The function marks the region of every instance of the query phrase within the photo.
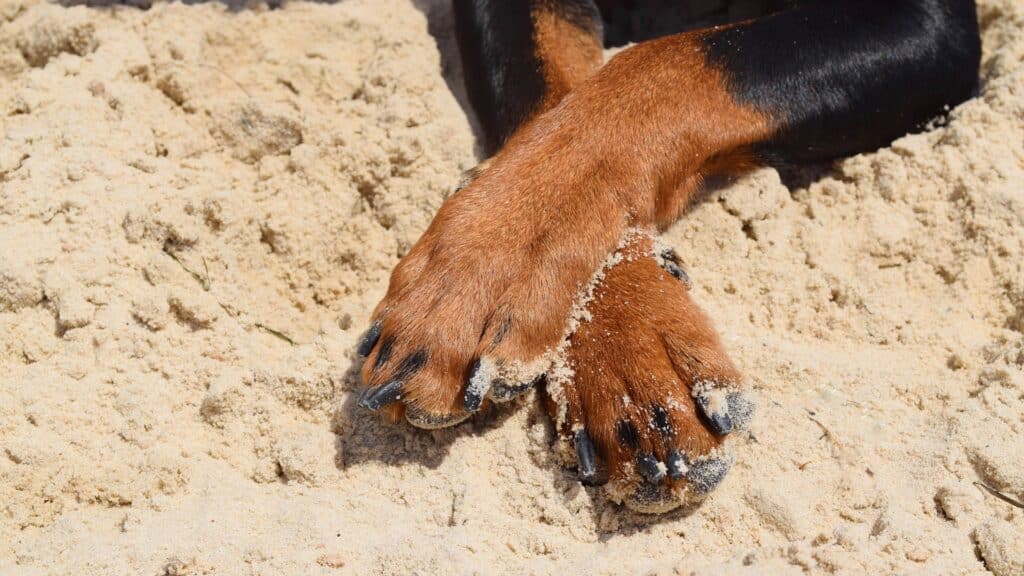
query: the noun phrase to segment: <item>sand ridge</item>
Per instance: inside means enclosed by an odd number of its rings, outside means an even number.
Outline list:
[[[36,0],[5,0],[0,12],[0,574],[645,574],[1021,574],[1024,513],[977,487],[980,481],[1016,500],[1024,496],[1024,5],[1015,0],[980,1],[985,49],[981,95],[953,111],[949,123],[785,185],[775,170],[762,170],[716,193],[663,236],[686,264],[696,301],[715,319],[723,340],[761,400],[749,439],[735,443],[737,463],[726,481],[700,510],[653,519],[626,512],[580,484],[555,458],[551,428],[530,398],[498,410],[492,421],[427,433],[381,423],[355,409],[358,363],[353,349],[393,267],[475,159],[472,126],[441,74],[453,64],[441,59],[422,10],[448,45],[443,2],[348,0],[335,4],[289,2],[280,10],[157,3],[149,10],[55,6]]]

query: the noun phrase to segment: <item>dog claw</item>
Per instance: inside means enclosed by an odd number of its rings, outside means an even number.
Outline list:
[[[710,423],[717,434],[724,435],[731,433],[733,429],[733,423],[729,413],[714,412],[709,415]]]
[[[681,452],[677,450],[673,450],[667,457],[666,465],[670,478],[674,480],[678,480],[685,477],[687,470],[687,465],[685,461],[685,458]]]
[[[669,273],[676,278],[684,282],[688,287],[691,283],[691,280],[685,270],[678,265],[673,262],[666,262],[666,268]]]
[[[359,406],[372,411],[376,411],[384,406],[399,401],[402,395],[401,390],[403,383],[401,380],[393,380],[385,385],[365,391],[359,401]]]
[[[481,361],[477,359],[470,370],[467,387],[463,400],[464,409],[468,412],[474,412],[479,410],[483,400],[487,395],[491,387],[491,382],[488,374],[480,371]]]
[[[721,389],[706,389],[694,394],[697,404],[714,432],[720,435],[725,435],[737,430],[746,430],[752,420],[756,405],[753,397],[746,393],[737,391],[728,392]]]
[[[594,480],[597,471],[595,461],[596,461],[595,448],[588,434],[583,428],[575,432],[574,442],[578,458],[578,472],[580,480],[586,484]]]
[[[730,433],[733,429],[733,423],[730,412],[728,399],[723,391],[713,389],[702,391],[696,395],[697,404],[703,413],[714,432],[720,435],[725,435]]]
[[[692,285],[691,280],[688,274],[678,263],[678,259],[673,249],[669,249],[662,252],[661,255],[664,269],[677,279],[683,282],[688,288]]]
[[[357,348],[357,352],[359,356],[364,358],[368,356],[373,349],[380,337],[382,329],[382,320],[376,320],[371,326],[364,336]]]
[[[652,484],[656,484],[665,477],[666,473],[664,465],[657,460],[652,454],[642,454],[637,457],[637,464],[638,470],[642,476]]]

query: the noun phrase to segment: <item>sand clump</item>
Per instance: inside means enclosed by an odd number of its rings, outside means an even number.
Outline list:
[[[978,480],[1018,500],[1024,496],[1024,90],[1024,6],[1013,0],[980,1],[985,51],[980,96],[953,110],[948,123],[815,172],[785,176],[764,169],[717,192],[665,235],[693,279],[693,297],[714,317],[728,349],[761,398],[750,439],[735,443],[736,464],[727,480],[698,511],[653,519],[627,512],[577,483],[555,458],[551,428],[531,400],[499,408],[490,422],[428,433],[384,424],[354,409],[358,363],[353,350],[392,269],[475,158],[471,124],[445,80],[458,91],[456,62],[437,53],[452,44],[443,2],[349,0],[335,4],[291,2],[279,10],[156,3],[151,9],[68,7],[30,0],[0,2],[0,574],[572,574],[1020,574],[1024,513],[975,486]]]

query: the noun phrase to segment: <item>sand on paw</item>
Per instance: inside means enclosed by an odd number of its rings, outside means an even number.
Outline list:
[[[694,299],[710,314],[731,355],[759,395],[751,442],[738,443],[729,481],[693,513],[645,519],[616,507],[553,459],[550,427],[536,407],[497,410],[499,426],[427,432],[382,423],[356,409],[359,362],[353,350],[396,265],[476,158],[469,115],[454,96],[462,91],[449,4],[446,0],[348,0],[331,4],[294,0],[273,11],[262,4],[154,2],[151,8],[64,6],[39,0],[0,0],[0,574],[461,574],[695,573],[700,574],[1020,574],[1024,515],[974,483],[980,481],[1014,499],[1024,497],[1020,467],[1024,381],[1024,7],[1018,0],[980,0],[985,57],[980,94],[928,130],[791,180],[765,168],[716,191],[660,239],[685,257]]]

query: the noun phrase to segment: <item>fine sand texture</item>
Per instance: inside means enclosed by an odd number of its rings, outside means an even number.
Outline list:
[[[760,398],[750,436],[733,442],[738,464],[724,483],[700,509],[657,517],[636,515],[606,501],[600,489],[582,488],[551,452],[552,430],[532,397],[451,430],[425,432],[381,422],[355,408],[359,364],[353,349],[394,267],[477,156],[471,115],[463,105],[446,4],[439,0],[347,0],[336,3],[289,2],[280,8],[155,3],[150,9],[60,5],[34,0],[0,0],[0,575],[557,574],[962,574],[1024,575],[1024,512],[976,483],[1019,502],[1024,493],[1024,1],[980,0],[985,49],[980,94],[925,133],[904,137],[885,149],[783,177],[769,168],[719,189],[664,236],[686,262],[696,299],[715,320],[724,342]]]

